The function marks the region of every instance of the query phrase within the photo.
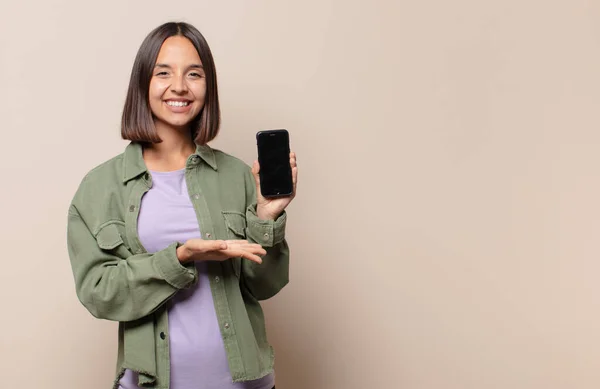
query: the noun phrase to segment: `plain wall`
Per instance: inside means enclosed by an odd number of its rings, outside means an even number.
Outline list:
[[[289,209],[288,239],[292,250],[291,284],[265,304],[270,338],[276,350],[277,389],[347,389],[351,388],[448,389],[600,388],[600,201],[600,2],[582,0],[426,1],[138,1],[4,1],[0,2],[1,260],[0,366],[3,388],[110,388],[116,360],[117,324],[94,319],[78,302],[66,249],[66,209],[77,186],[88,169],[121,152],[126,144],[119,136],[120,116],[134,55],[148,31],[168,20],[185,20],[202,30],[213,50],[218,71],[223,115],[222,133],[212,145],[250,162],[256,157],[254,134],[260,129],[288,128],[299,163],[298,196]]]

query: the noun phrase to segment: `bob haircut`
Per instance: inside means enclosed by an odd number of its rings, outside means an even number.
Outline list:
[[[121,122],[121,135],[123,139],[141,143],[158,143],[162,142],[156,131],[149,103],[149,88],[156,61],[163,42],[168,38],[174,36],[182,36],[190,40],[196,49],[202,62],[205,74],[206,92],[204,106],[192,123],[191,136],[197,144],[203,145],[214,139],[218,134],[220,123],[220,110],[218,95],[216,71],[211,51],[203,35],[192,25],[182,22],[168,22],[156,28],[147,35],[140,47],[136,56],[132,70]]]

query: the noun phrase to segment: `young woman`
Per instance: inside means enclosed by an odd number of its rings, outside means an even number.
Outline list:
[[[218,134],[220,118],[215,67],[209,46],[199,31],[187,23],[166,23],[153,30],[142,43],[134,63],[122,119],[121,137],[131,141],[123,153],[91,170],[82,181],[70,205],[68,223],[68,248],[79,300],[95,317],[119,322],[117,373],[113,388],[204,389],[270,389],[274,387],[274,354],[267,340],[263,313],[259,302],[277,294],[288,282],[289,251],[285,238],[286,208],[295,195],[297,172],[295,153],[290,154],[295,194],[286,198],[268,199],[261,196],[257,161],[251,169],[240,160],[206,145]]]

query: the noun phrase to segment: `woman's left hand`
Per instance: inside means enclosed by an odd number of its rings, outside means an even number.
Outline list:
[[[257,215],[260,219],[267,220],[276,220],[293,199],[296,195],[297,177],[297,171],[298,171],[295,152],[290,152],[290,164],[292,172],[293,190],[291,196],[272,198],[265,198],[262,194],[260,188],[260,179],[259,172],[260,168],[259,163],[255,161],[252,168],[252,172],[256,183],[257,205]]]

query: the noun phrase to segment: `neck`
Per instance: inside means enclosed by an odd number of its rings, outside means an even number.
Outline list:
[[[161,143],[152,144],[145,146],[143,156],[148,169],[156,171],[171,171],[185,168],[187,158],[196,151],[196,146],[190,135],[189,129],[181,129],[169,128],[157,121],[155,124],[157,132],[162,141]]]

